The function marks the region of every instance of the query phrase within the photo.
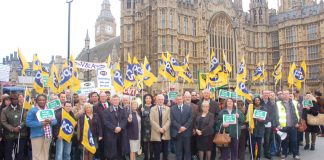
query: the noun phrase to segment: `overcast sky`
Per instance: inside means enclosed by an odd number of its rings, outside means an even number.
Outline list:
[[[25,56],[28,61],[32,61],[32,55],[37,52],[42,62],[49,62],[51,55],[61,55],[66,58],[67,52],[67,38],[68,6],[65,0],[6,0],[1,2],[0,9],[0,19],[1,23],[0,28],[0,63],[2,63],[2,58],[17,50],[18,47]],[[89,30],[90,42],[91,47],[93,47],[95,43],[94,38],[96,19],[100,13],[102,0],[74,0],[71,9],[71,53],[76,57],[79,52],[83,49],[87,29]],[[117,36],[120,32],[120,0],[110,0],[112,13],[116,20],[117,26]],[[277,8],[277,0],[269,0],[269,8]],[[246,12],[248,9],[250,0],[243,0],[243,8]]]

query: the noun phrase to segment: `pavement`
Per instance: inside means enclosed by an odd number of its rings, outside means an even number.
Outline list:
[[[316,137],[316,139],[315,150],[313,151],[308,150],[304,150],[304,146],[300,146],[300,151],[299,149],[300,155],[300,159],[303,160],[324,160],[324,137]],[[175,155],[170,153],[169,156],[169,160],[176,160]],[[285,160],[294,160],[292,156],[293,155],[289,155],[287,159]],[[249,160],[250,155],[249,157],[248,149],[246,155],[246,160]],[[273,157],[272,160],[280,160],[280,157]],[[136,158],[138,159],[136,160],[141,160],[144,158],[141,156]],[[268,159],[262,158],[260,159],[262,160],[266,160]],[[217,158],[220,154],[221,153],[217,153]]]

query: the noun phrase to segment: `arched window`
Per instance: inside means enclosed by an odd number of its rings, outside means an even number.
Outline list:
[[[224,50],[227,57],[227,61],[232,65],[233,70],[231,74],[231,78],[235,78],[234,77],[236,71],[237,61],[237,56],[234,52],[234,43],[235,45],[234,38],[234,34],[232,25],[232,21],[229,17],[229,16],[224,13],[219,13],[218,15],[214,16],[210,23],[209,28],[209,32],[210,54],[212,50],[214,50],[219,61],[223,64],[222,50],[223,51]]]

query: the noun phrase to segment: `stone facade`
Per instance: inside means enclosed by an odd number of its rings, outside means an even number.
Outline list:
[[[323,61],[324,39],[324,4],[322,0],[318,4],[312,0],[281,0],[278,11],[269,9],[267,0],[250,0],[249,12],[244,12],[242,8],[242,0],[129,0],[121,0],[121,20],[120,49],[121,59],[125,67],[127,63],[127,54],[138,57],[142,61],[145,55],[147,57],[155,74],[157,74],[158,66],[158,61],[161,57],[161,53],[168,51],[172,53],[174,57],[181,61],[188,53],[190,58],[190,69],[196,80],[198,71],[207,72],[209,67],[209,55],[212,50],[215,50],[218,58],[222,63],[221,51],[224,50],[228,60],[233,66],[233,72],[231,76],[231,87],[235,86],[236,71],[237,65],[242,57],[244,56],[248,69],[249,79],[251,79],[253,71],[258,62],[264,61],[269,74],[266,80],[265,87],[269,89],[274,89],[274,82],[271,74],[281,55],[284,61],[283,78],[281,82],[282,89],[286,88],[287,75],[289,64],[295,61],[298,65],[303,59],[307,60],[308,70],[306,85],[306,89],[312,91],[316,89],[323,91],[324,67]],[[259,82],[255,83],[248,81],[247,83],[248,87],[257,92],[264,88],[263,83]],[[197,85],[190,86],[186,85],[189,89]]]

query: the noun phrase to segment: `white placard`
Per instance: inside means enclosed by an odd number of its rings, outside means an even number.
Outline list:
[[[111,90],[112,86],[111,74],[111,70],[106,68],[102,69],[98,69],[97,72],[97,83],[98,87],[97,88],[101,91],[106,91]]]
[[[97,63],[89,62],[79,61],[75,61],[77,68],[89,70],[95,70],[102,69],[107,67],[107,64],[105,63]]]
[[[1,77],[0,75],[0,81],[5,82],[9,82],[10,68],[10,67],[11,66],[7,65],[0,64],[0,73]]]
[[[95,91],[96,91],[96,87],[94,82],[92,81],[88,81],[90,82],[81,82],[80,87],[81,94],[86,95],[87,95],[92,92]]]

